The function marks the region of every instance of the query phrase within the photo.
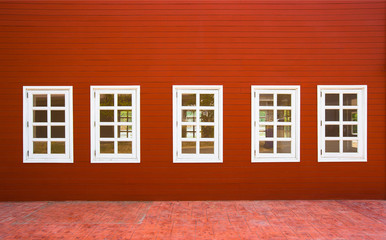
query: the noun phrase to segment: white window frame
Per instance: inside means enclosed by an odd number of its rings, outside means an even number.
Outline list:
[[[223,85],[173,85],[173,163],[223,163]],[[182,140],[181,135],[181,110],[184,108],[196,108],[196,118],[198,119],[199,109],[206,109],[203,107],[199,106],[198,97],[200,93],[215,93],[215,104],[214,108],[215,112],[214,121],[215,130],[214,135],[215,135],[214,142],[214,154],[200,154],[198,151],[199,147],[198,145],[196,154],[181,154],[181,144]],[[196,106],[192,107],[181,107],[182,100],[181,93],[193,93],[197,94]],[[197,137],[195,141],[199,142],[199,129],[197,129]]]
[[[91,132],[90,130],[91,138],[90,137],[91,145],[91,163],[140,163],[140,86],[134,85],[128,86],[90,86],[90,120]],[[117,97],[114,98],[115,103],[115,107],[108,107],[115,110],[115,117],[116,113],[119,108],[132,109],[132,154],[100,154],[98,141],[99,143],[99,108],[100,110],[99,102],[100,100],[98,95],[101,94],[115,94],[126,93],[132,94],[132,107],[117,107]],[[116,119],[108,125],[117,125],[117,119]],[[111,138],[114,140],[115,148],[116,149],[116,145],[118,138]],[[116,134],[116,127],[114,127],[114,134]]]
[[[73,101],[72,86],[23,86],[23,163],[73,163]],[[33,154],[33,125],[39,125],[39,123],[33,123],[33,109],[39,110],[40,109],[49,111],[53,108],[56,110],[65,110],[65,154]],[[65,107],[51,107],[50,102],[51,100],[49,96],[51,94],[65,94]],[[47,107],[33,107],[33,94],[43,94],[47,95]],[[47,126],[47,138],[43,138],[49,142],[51,141],[50,134],[50,126],[54,126],[57,124],[50,122],[50,114],[47,113],[47,123],[43,124]],[[50,151],[50,144],[47,144],[47,150]],[[64,125],[61,123],[57,125]]]
[[[318,162],[367,162],[367,85],[318,85],[317,90],[318,112]],[[325,136],[325,110],[330,108],[335,109],[349,109],[354,107],[347,106],[343,106],[343,100],[342,95],[346,93],[357,93],[357,107],[358,111],[357,113],[358,119],[357,123],[358,127],[358,137],[353,137],[358,139],[358,153],[342,153],[342,143],[340,146],[340,153],[325,153],[325,140],[327,140]],[[340,93],[340,106],[325,106],[325,93]],[[342,127],[340,127],[340,137],[332,137],[331,139],[342,141],[343,140],[352,140],[348,137],[342,137]],[[331,122],[343,126],[343,113],[340,112],[339,122]]]
[[[251,148],[251,163],[268,162],[300,162],[300,86],[280,86],[272,85],[274,86],[262,85],[252,85],[251,88],[251,140],[252,143]],[[258,135],[259,127],[259,109],[270,109],[274,110],[278,108],[291,110],[292,123],[286,123],[280,122],[280,125],[292,125],[291,132],[291,152],[290,154],[280,153],[259,153],[259,133]],[[286,94],[291,93],[291,107],[264,106],[260,107],[259,104],[259,94],[274,94],[274,102],[276,103],[276,95],[281,93]],[[278,125],[276,111],[274,111],[274,121],[268,125],[274,125],[274,137],[269,139],[275,140],[274,141],[275,146],[277,141],[282,139],[276,137],[276,126]]]

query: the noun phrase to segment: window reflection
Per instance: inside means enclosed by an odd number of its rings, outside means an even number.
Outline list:
[[[273,94],[260,94],[259,97],[259,105],[262,106],[273,106],[274,100]]]
[[[277,121],[280,122],[291,122],[291,110],[278,110],[277,113]]]
[[[203,154],[214,154],[214,142],[200,142],[200,153]]]
[[[259,113],[259,121],[262,122],[273,122],[274,115],[273,114],[273,110],[260,110]]]
[[[194,125],[185,125],[183,126],[182,127],[182,138],[195,138],[196,136],[196,126]]]
[[[120,110],[118,111],[118,115],[119,117],[118,122],[132,122],[132,111],[130,110]]]
[[[200,121],[203,122],[214,122],[214,110],[200,110]]]
[[[259,144],[259,153],[273,153],[273,141],[260,141]]]
[[[114,94],[100,94],[100,106],[114,106]]]
[[[328,106],[339,106],[339,94],[325,94],[325,105]]]
[[[214,106],[214,94],[200,94],[200,106]]]
[[[182,94],[182,106],[196,106],[196,94]]]
[[[182,113],[182,122],[195,122],[196,120],[196,111],[194,110],[183,110]]]
[[[118,126],[118,138],[132,138],[132,126]]]
[[[132,95],[130,94],[118,94],[118,106],[132,106]]]
[[[33,97],[33,106],[36,107],[43,107],[47,106],[47,95],[43,94],[34,94]]]
[[[195,154],[196,152],[196,142],[182,142],[182,153],[185,154]]]

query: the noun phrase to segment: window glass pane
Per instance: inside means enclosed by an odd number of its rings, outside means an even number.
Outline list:
[[[259,125],[259,136],[262,137],[273,137],[273,132],[274,130],[272,125]]]
[[[200,154],[214,154],[214,142],[200,142]]]
[[[334,109],[330,110],[325,110],[325,121],[339,121],[339,110],[337,109]]]
[[[214,122],[214,110],[200,110],[200,121],[203,122]]]
[[[291,136],[291,126],[277,126],[277,137],[280,138],[290,138]]]
[[[259,97],[259,105],[262,106],[273,106],[274,101],[273,98],[273,94],[260,94]]]
[[[259,121],[262,122],[273,122],[273,110],[260,110],[259,113]]]
[[[344,140],[343,143],[343,152],[357,152],[358,150],[358,141],[356,140]]]
[[[291,106],[291,94],[278,94],[277,97],[277,106]]]
[[[33,153],[36,154],[47,154],[47,142],[33,142]]]
[[[346,121],[356,121],[358,120],[357,111],[356,109],[344,109],[343,112],[343,120]]]
[[[358,125],[344,125],[343,128],[343,136],[346,137],[356,137],[358,134]]]
[[[65,122],[65,111],[63,110],[52,110],[51,113],[51,122]]]
[[[357,94],[343,94],[343,105],[346,106],[357,106]]]
[[[33,113],[33,122],[47,122],[47,111],[45,110],[34,110]]]
[[[118,126],[118,138],[132,138],[132,126]]]
[[[65,126],[51,126],[51,138],[65,138]]]
[[[328,137],[339,137],[339,125],[326,125],[325,128],[325,136]]]
[[[36,107],[40,107],[47,106],[47,95],[39,94],[34,94],[33,97],[33,106]]]
[[[289,141],[278,141],[277,144],[277,153],[291,153],[291,142]]]
[[[277,121],[280,122],[291,122],[291,110],[278,110],[277,113]]]
[[[130,142],[120,142],[122,141],[118,142],[118,153],[121,154],[131,154],[132,152],[132,144],[131,140]]]
[[[200,94],[200,106],[214,106],[214,94]]]
[[[259,153],[273,153],[273,141],[260,141],[259,144]]]
[[[118,122],[132,122],[132,111],[130,110],[118,110]]]
[[[114,142],[112,141],[101,141],[100,144],[100,153],[103,154],[110,154],[114,153]]]
[[[33,137],[36,138],[47,138],[47,126],[34,126],[33,129]]]
[[[339,94],[325,94],[325,105],[328,106],[339,106]]]
[[[182,142],[182,153],[185,154],[195,154],[196,152],[196,142]]]
[[[100,106],[114,106],[114,94],[100,94]]]
[[[214,138],[214,126],[201,126],[201,138]]]
[[[65,154],[65,142],[51,142],[51,153],[54,154]]]
[[[100,110],[100,122],[114,122],[114,110]]]
[[[63,94],[52,94],[51,97],[51,106],[56,107],[64,107],[65,105],[65,95]]]
[[[194,110],[183,110],[182,113],[182,122],[195,122],[196,120],[196,111]]]
[[[132,95],[130,94],[118,94],[118,106],[132,106]]]
[[[331,141],[325,141],[325,152],[330,152],[339,153],[339,141],[335,140]]]
[[[196,94],[182,94],[182,106],[196,106]]]
[[[195,138],[196,136],[196,126],[194,125],[185,125],[183,126],[182,127],[182,138]]]
[[[114,138],[114,126],[100,126],[100,137],[103,138]]]

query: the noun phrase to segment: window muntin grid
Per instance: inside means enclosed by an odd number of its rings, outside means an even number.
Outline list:
[[[333,88],[333,86],[319,86],[319,106],[318,110],[319,120],[319,161],[366,161],[366,124],[367,120],[366,105],[366,87],[360,86],[357,88],[354,86],[344,86]]]
[[[175,154],[174,162],[221,162],[222,140],[221,142],[222,130],[222,101],[222,89],[219,87],[210,87],[206,90],[204,85],[198,89],[193,86],[189,90],[187,86],[181,89],[175,87],[174,106],[176,107],[174,115],[175,123],[174,129],[175,135],[174,140]]]
[[[24,130],[24,146],[26,150],[26,154],[24,158],[24,162],[48,163],[63,163],[72,162],[72,93],[72,87],[42,87],[24,87],[25,96],[24,105],[24,117],[26,124]]]
[[[300,88],[297,86],[252,86],[252,162],[294,162],[299,161],[299,153],[300,149],[299,142],[299,133],[300,123],[299,119],[300,103],[299,96]]]
[[[92,115],[92,136],[92,162],[139,162],[139,103],[139,87],[128,87],[112,87],[104,86],[102,87],[92,87],[93,95],[92,104],[93,108]]]

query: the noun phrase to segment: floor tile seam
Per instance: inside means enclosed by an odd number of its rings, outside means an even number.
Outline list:
[[[143,220],[146,216],[146,214],[148,210],[152,204],[154,202],[143,202],[142,206],[146,206],[144,207],[146,212],[144,216],[143,217],[141,222],[137,221],[131,224],[133,225],[132,227],[133,231],[130,237],[130,239],[132,239],[135,233],[138,229],[142,223]],[[142,210],[142,207],[138,207],[136,214],[137,214],[137,219],[138,217],[138,213],[139,215],[141,208]]]
[[[160,218],[158,215],[157,220],[156,226],[157,232],[156,230],[154,239],[156,240],[158,235],[160,231],[160,228],[158,227],[160,222]]]
[[[253,206],[250,208],[254,209],[254,212],[258,212],[258,211],[255,206],[256,201],[253,201],[251,206]],[[259,239],[261,238],[258,233],[254,233],[257,235],[258,239]],[[268,220],[265,215],[263,215],[266,220],[267,222]],[[248,222],[249,221],[246,221],[248,225],[249,229],[250,228]],[[264,232],[265,233],[264,229],[260,229]],[[287,239],[285,235],[284,237]]]
[[[298,237],[299,237],[298,232],[290,225],[289,224],[287,221],[282,221],[280,217],[277,214],[275,210],[275,209],[272,210],[272,214],[280,223],[285,225]],[[297,215],[297,214],[293,212],[291,208],[287,209],[294,214],[296,217]],[[284,233],[283,235],[288,239],[288,238]],[[270,221],[268,220],[270,219],[267,219],[270,224],[272,225]],[[281,205],[284,203],[280,203]],[[282,232],[281,229],[280,231]]]
[[[279,216],[277,216],[273,211],[273,215],[280,223],[281,224],[282,224],[288,227],[292,232],[292,233],[298,237],[298,235],[296,231],[290,226],[288,225],[286,221],[282,221]],[[277,229],[277,227],[272,226],[271,222],[270,222],[268,218],[267,220],[274,229]],[[286,238],[287,240],[288,238],[286,235],[286,234],[283,233],[283,234]],[[279,230],[279,231],[283,232],[280,227]],[[267,218],[266,215],[265,217]]]
[[[22,217],[22,219],[26,219],[27,218],[36,212],[46,208],[49,206],[54,204],[54,202],[50,201],[44,201],[45,204],[41,206],[40,206],[28,214]],[[16,220],[12,223],[10,224],[14,224],[16,225],[18,221],[19,220]],[[22,224],[24,223],[20,223],[20,225]]]
[[[365,215],[364,213],[359,211],[352,207],[348,205],[346,205],[342,203],[345,200],[335,200],[336,202],[345,207],[356,213],[365,217],[366,218],[370,219],[370,220],[379,223],[377,224],[381,224],[383,225],[385,224],[381,221],[370,216]]]
[[[324,234],[317,229],[312,223],[307,222],[308,227],[309,226],[318,233],[319,233],[320,236],[324,236]],[[302,217],[291,208],[288,208],[289,211],[292,212],[295,216],[300,217]],[[313,216],[306,211],[304,212],[303,210],[303,214],[304,213],[310,217],[315,220],[314,216]],[[288,227],[291,227],[289,228],[293,230],[291,231],[294,231],[296,235],[298,235],[296,230],[291,226],[286,223]],[[310,237],[312,237],[311,235]]]
[[[239,230],[238,232],[236,228],[235,230],[234,223],[233,225],[229,218],[229,212],[227,207],[226,210],[228,221],[234,232],[236,232],[239,237],[240,240],[241,238],[241,236]]]

